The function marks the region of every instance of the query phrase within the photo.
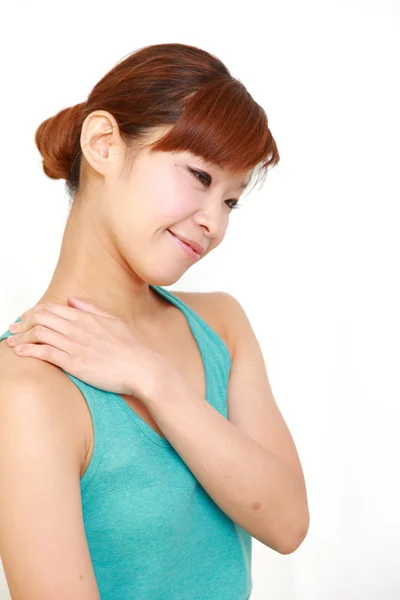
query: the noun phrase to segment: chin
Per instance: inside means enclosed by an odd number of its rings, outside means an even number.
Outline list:
[[[155,269],[153,270],[149,270],[145,273],[143,273],[142,279],[151,285],[158,286],[169,286],[173,285],[180,280],[184,273],[181,269],[172,269],[168,272],[165,268],[162,273],[157,273]]]
[[[149,284],[149,285],[160,286],[164,287],[174,285],[181,277],[181,276],[177,278],[176,277],[170,278],[172,277],[157,277],[159,278],[152,277],[154,278],[147,277],[145,282]]]
[[[179,260],[179,256],[175,257],[173,253],[163,251],[152,254],[142,255],[140,268],[138,264],[131,264],[131,268],[140,279],[150,285],[159,286],[171,286],[178,282],[182,277],[191,267],[190,261]]]

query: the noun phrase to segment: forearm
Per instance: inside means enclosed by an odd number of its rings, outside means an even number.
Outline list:
[[[285,463],[229,421],[212,406],[193,392],[177,371],[169,367],[167,376],[160,377],[161,387],[153,392],[151,398],[146,398],[144,402],[165,436],[216,504],[236,523],[264,544],[284,554],[294,551],[304,539],[308,525],[308,508],[304,485]]]

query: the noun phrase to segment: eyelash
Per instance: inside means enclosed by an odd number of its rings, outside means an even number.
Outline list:
[[[211,178],[208,174],[189,168],[190,172],[196,177],[204,187],[209,187],[211,184],[212,180]],[[228,202],[235,202],[236,204],[230,206],[228,205],[230,209],[236,209],[241,208],[241,205],[237,203],[237,199],[232,199],[230,200],[225,201]],[[206,183],[205,183],[199,178],[204,177],[205,177],[207,181]]]

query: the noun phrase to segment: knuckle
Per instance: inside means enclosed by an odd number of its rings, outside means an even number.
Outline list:
[[[36,325],[32,328],[32,332],[35,338],[35,339],[39,340],[43,339],[43,337],[45,329],[42,325]]]
[[[48,360],[52,357],[53,353],[53,350],[51,346],[44,346],[43,349],[43,354],[45,359]]]
[[[37,322],[37,319],[46,312],[45,306],[47,306],[44,304],[40,304],[35,306],[31,309],[25,313],[26,317],[30,317],[32,322]]]

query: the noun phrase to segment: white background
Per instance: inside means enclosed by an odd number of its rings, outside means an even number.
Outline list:
[[[224,290],[236,296],[247,311],[262,347],[273,392],[295,441],[305,471],[311,515],[310,533],[293,555],[283,556],[253,540],[253,600],[394,600],[400,598],[399,433],[400,294],[399,290],[400,110],[400,4],[394,0],[293,1],[197,2],[70,1],[66,3],[38,1],[12,2],[2,9],[1,82],[0,318],[2,331],[45,292],[57,260],[68,207],[62,181],[53,182],[44,175],[33,135],[41,122],[65,107],[84,101],[95,83],[124,56],[142,46],[168,41],[200,46],[218,56],[264,108],[281,155],[281,164],[270,172],[262,189],[247,196],[241,209],[232,213],[226,240],[217,250],[195,266],[171,289],[202,291]],[[5,578],[0,572],[0,599],[9,599]]]

